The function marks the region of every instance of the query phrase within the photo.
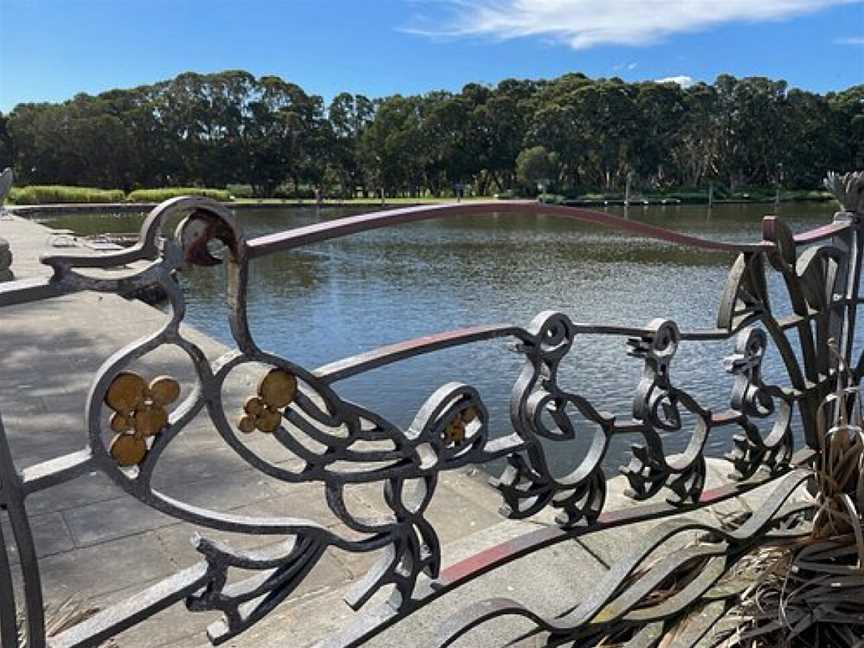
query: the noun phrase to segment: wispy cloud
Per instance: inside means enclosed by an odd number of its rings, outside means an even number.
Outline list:
[[[631,71],[638,67],[638,62],[632,62],[630,63],[622,63],[614,65],[612,69],[616,71],[626,70]]]
[[[443,20],[418,19],[403,31],[430,36],[460,37],[483,36],[504,39],[535,36],[554,39],[578,50],[604,44],[644,45],[656,42],[673,34],[703,30],[721,24],[739,21],[757,22],[782,19],[815,12],[831,6],[857,3],[863,0],[721,0],[578,0],[446,0],[442,3],[449,7],[449,15]]]
[[[684,88],[688,88],[696,84],[698,82],[691,77],[686,75],[680,75],[676,76],[672,76],[659,79],[656,80],[657,83],[675,83]]]
[[[864,36],[855,36],[851,37],[844,37],[835,39],[834,42],[836,44],[843,45],[864,46]]]

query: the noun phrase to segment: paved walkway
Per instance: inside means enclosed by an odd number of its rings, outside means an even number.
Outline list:
[[[156,329],[166,317],[161,311],[136,301],[105,294],[83,293],[5,309],[0,314],[0,338],[3,351],[0,378],[0,408],[14,457],[21,467],[84,447],[84,408],[92,376],[114,350]],[[104,475],[96,472],[27,499],[49,604],[73,594],[105,605],[199,560],[189,540],[196,529],[153,510],[127,496]],[[156,488],[191,504],[241,514],[307,518],[335,527],[339,524],[326,505],[322,488],[280,483],[253,470],[216,436],[203,416],[184,431],[161,458],[155,480]],[[442,504],[429,514],[445,544],[500,522],[493,494],[478,478],[449,475],[439,487],[436,500]],[[46,227],[18,218],[0,220],[0,236],[8,240],[14,253],[13,271],[18,279],[50,274],[38,261],[50,233]],[[121,646],[157,646],[171,643],[185,636],[201,638],[213,615],[189,613],[180,607],[164,614],[162,620],[130,632],[118,642]],[[360,577],[370,564],[369,557],[342,553],[327,555],[292,598],[298,600],[326,593]],[[139,366],[143,375],[171,374],[179,379],[185,394],[192,387],[192,370],[184,355],[160,350]],[[250,537],[200,530],[245,549],[272,543],[273,537]],[[197,331],[189,331],[191,337],[213,360],[228,349]],[[352,502],[372,514],[376,506],[377,493],[357,488]],[[255,377],[249,373],[233,390],[238,400],[254,392]]]
[[[5,309],[0,314],[0,408],[17,465],[24,466],[84,447],[83,407],[93,374],[110,354],[123,345],[153,331],[165,317],[158,309],[110,295],[84,293]],[[94,606],[107,606],[199,560],[189,540],[196,529],[241,549],[273,543],[273,539],[200,530],[154,511],[123,494],[106,476],[96,472],[29,498],[28,505],[49,605],[72,595]],[[203,417],[176,438],[161,459],[155,480],[157,489],[195,505],[250,515],[284,515],[312,519],[335,528],[340,525],[326,506],[321,488],[279,483],[255,471],[225,446]],[[506,595],[553,612],[584,595],[614,560],[630,547],[639,527],[626,532],[616,531],[557,546],[517,563],[504,575],[497,572],[430,606],[423,613],[383,635],[373,645],[426,646],[439,622],[475,596]],[[226,644],[232,646],[304,646],[343,625],[353,614],[340,598],[347,585],[363,575],[374,557],[335,552],[326,555],[291,599],[242,637]],[[534,522],[509,522],[497,515],[499,500],[476,469],[443,476],[428,516],[442,538],[446,564],[550,521],[548,517]],[[124,648],[204,645],[204,628],[215,619],[213,614],[189,613],[179,604],[118,637],[115,644]],[[15,257],[13,269],[19,280],[48,273],[36,260],[46,243],[50,230],[18,217],[0,220],[0,235],[10,241]],[[183,355],[163,350],[146,357],[139,368],[146,375],[169,373],[180,380],[184,393],[191,388],[192,371]],[[503,621],[460,644],[466,646],[499,645],[520,631],[520,621]],[[350,503],[372,514],[382,509],[376,485],[350,492]],[[226,351],[221,344],[193,330],[189,334],[211,359]],[[255,375],[247,374],[228,391],[238,401],[253,391]],[[622,479],[611,481],[612,508],[631,504],[621,497]],[[712,464],[712,482],[726,468]],[[266,455],[265,439],[258,450]]]

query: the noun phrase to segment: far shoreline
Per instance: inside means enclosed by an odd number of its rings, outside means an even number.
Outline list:
[[[259,209],[312,208],[358,208],[385,209],[391,207],[405,207],[421,205],[452,204],[459,202],[490,201],[495,197],[469,197],[458,201],[453,198],[392,198],[385,201],[366,199],[325,199],[319,202],[313,199],[239,199],[220,203],[229,208]],[[26,218],[36,215],[57,215],[85,213],[106,215],[144,213],[156,207],[159,203],[129,202],[110,203],[52,203],[19,205],[7,204],[2,207],[10,213]],[[647,199],[634,198],[629,201],[629,207],[646,209],[652,207],[709,206],[707,202],[688,202],[652,197]],[[569,206],[600,208],[625,206],[625,200],[618,198],[594,198],[585,200],[571,199],[562,202]],[[775,204],[776,200],[760,199],[723,199],[713,201],[713,206]],[[782,204],[817,202],[828,202],[821,199],[791,199],[780,199]],[[555,204],[551,201],[540,201]]]

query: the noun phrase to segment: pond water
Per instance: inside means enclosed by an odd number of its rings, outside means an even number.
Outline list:
[[[682,329],[712,328],[732,256],[684,248],[553,217],[501,216],[423,222],[360,234],[253,261],[248,306],[252,331],[261,346],[310,369],[334,360],[397,341],[476,324],[526,324],[541,310],[559,310],[575,321],[641,326],[657,317],[674,319]],[[497,340],[439,352],[384,367],[335,385],[341,396],[360,403],[399,425],[407,426],[426,397],[444,382],[461,381],[477,387],[489,407],[493,434],[511,432],[507,407],[510,390],[523,362],[508,340]],[[625,337],[579,337],[562,367],[561,386],[590,398],[598,408],[628,418],[642,362],[626,355]],[[730,205],[713,208],[681,206],[630,209],[627,217],[707,238],[735,242],[759,240],[761,216],[774,211],[773,205]],[[671,367],[673,383],[695,395],[701,404],[719,410],[727,408],[733,379],[722,370],[722,358],[733,351],[734,341],[683,343]],[[187,321],[212,336],[232,345],[224,296],[224,271],[216,268],[183,273],[190,308]],[[248,237],[345,215],[358,210],[300,208],[249,210],[236,210]],[[43,222],[82,233],[136,230],[142,216],[74,215]],[[782,204],[778,212],[796,232],[831,221],[833,204]],[[555,470],[564,472],[576,465],[586,451],[590,436],[586,434],[555,453]],[[605,464],[611,475],[626,460],[630,444],[641,438],[614,438]],[[731,447],[731,428],[716,430],[709,441],[711,455],[721,455]],[[665,434],[667,454],[684,449],[690,431]],[[772,349],[765,367],[768,381],[787,382]],[[776,303],[789,303],[779,282],[771,283]]]

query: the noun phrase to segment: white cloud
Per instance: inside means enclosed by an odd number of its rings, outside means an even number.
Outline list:
[[[707,0],[444,0],[453,12],[443,24],[416,24],[403,31],[432,36],[448,36],[452,37],[483,36],[505,39],[534,36],[552,38],[575,49],[582,49],[604,44],[644,45],[659,41],[672,34],[702,30],[721,24],[738,21],[756,22],[781,19],[815,12],[830,6],[857,3],[863,0]]]
[[[655,83],[675,83],[685,89],[690,87],[698,83],[692,77],[685,75],[681,75],[677,76],[674,76],[657,79]]]
[[[864,36],[859,36],[857,37],[847,37],[839,38],[835,39],[834,43],[841,45],[851,45],[864,46]]]

